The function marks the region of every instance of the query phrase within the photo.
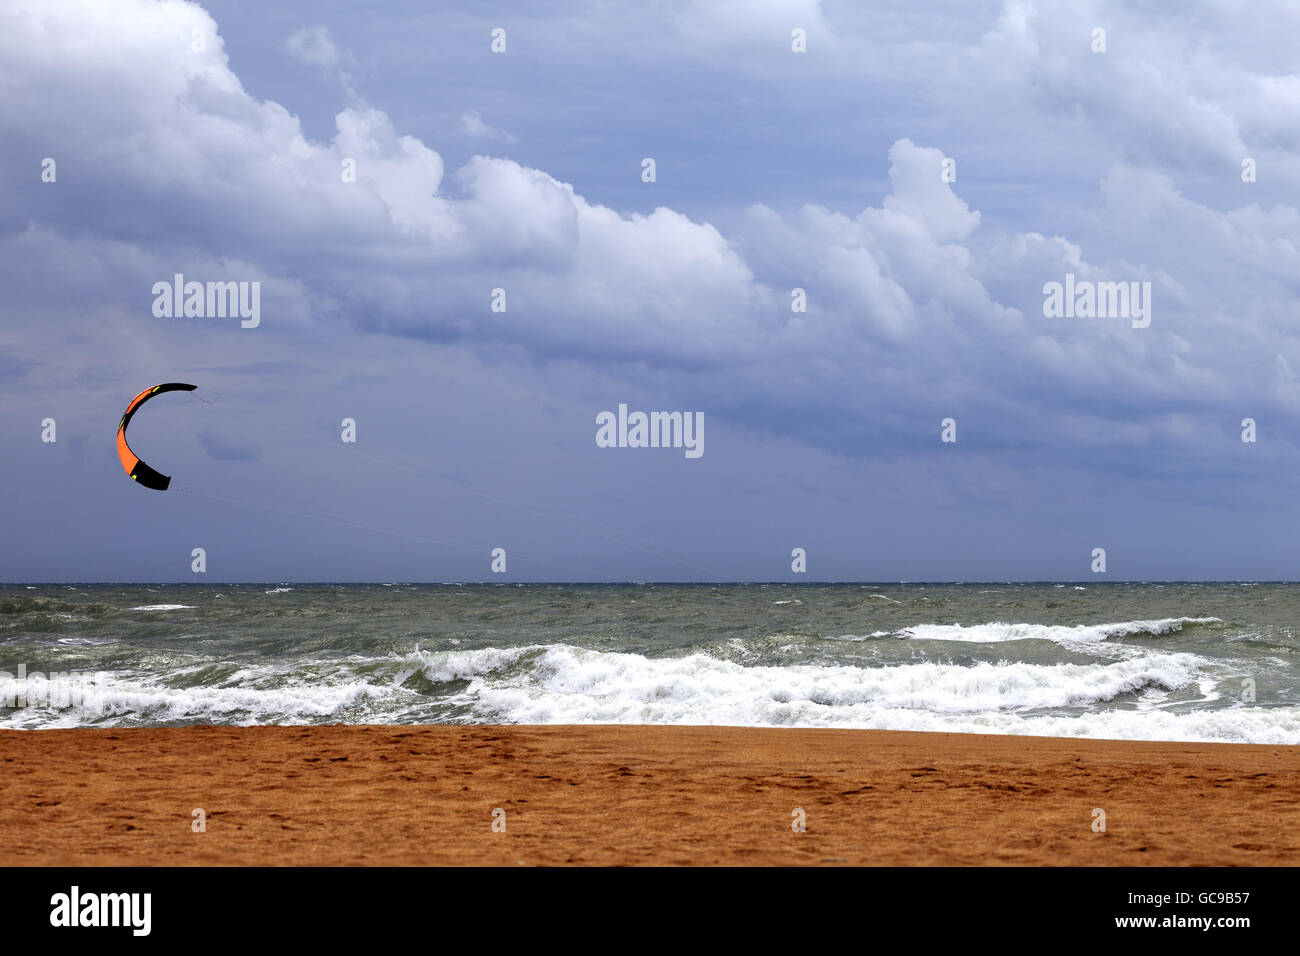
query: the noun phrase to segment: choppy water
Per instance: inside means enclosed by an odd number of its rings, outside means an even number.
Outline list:
[[[0,727],[21,728],[229,723],[609,722],[852,727],[1151,739],[1300,744],[1300,584],[796,585],[450,585],[0,586]]]

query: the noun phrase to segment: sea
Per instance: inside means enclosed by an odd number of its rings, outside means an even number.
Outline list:
[[[1082,583],[1072,584],[450,584],[0,585],[0,727],[13,729],[264,724],[568,724],[609,723],[860,728],[1151,740],[1300,744],[1300,585],[1289,583]]]

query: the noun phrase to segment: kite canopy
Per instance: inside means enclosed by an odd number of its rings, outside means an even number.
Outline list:
[[[167,383],[154,386],[141,392],[131,401],[123,415],[117,433],[117,450],[123,466],[129,476],[140,484],[152,489],[161,491],[168,489],[171,478],[158,472],[142,461],[132,452],[125,438],[126,429],[136,411],[149,399],[159,394],[175,390],[194,391],[198,386],[182,383]]]

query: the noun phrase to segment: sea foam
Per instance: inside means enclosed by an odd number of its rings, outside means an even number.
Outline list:
[[[918,640],[949,641],[980,643],[993,643],[1035,639],[1052,641],[1059,644],[1095,643],[1113,638],[1160,635],[1182,630],[1185,625],[1221,623],[1217,617],[1179,617],[1089,625],[1051,625],[995,622],[983,624],[964,625],[925,624],[904,628],[895,633],[897,637]]]

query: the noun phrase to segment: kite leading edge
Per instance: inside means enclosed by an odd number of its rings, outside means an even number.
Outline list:
[[[175,390],[194,391],[198,386],[182,383],[167,383],[154,386],[141,392],[131,401],[123,415],[117,433],[117,450],[123,466],[129,476],[140,484],[151,489],[162,491],[168,488],[171,480],[170,476],[163,475],[142,461],[131,450],[126,439],[126,429],[136,411],[147,401],[156,395]]]

